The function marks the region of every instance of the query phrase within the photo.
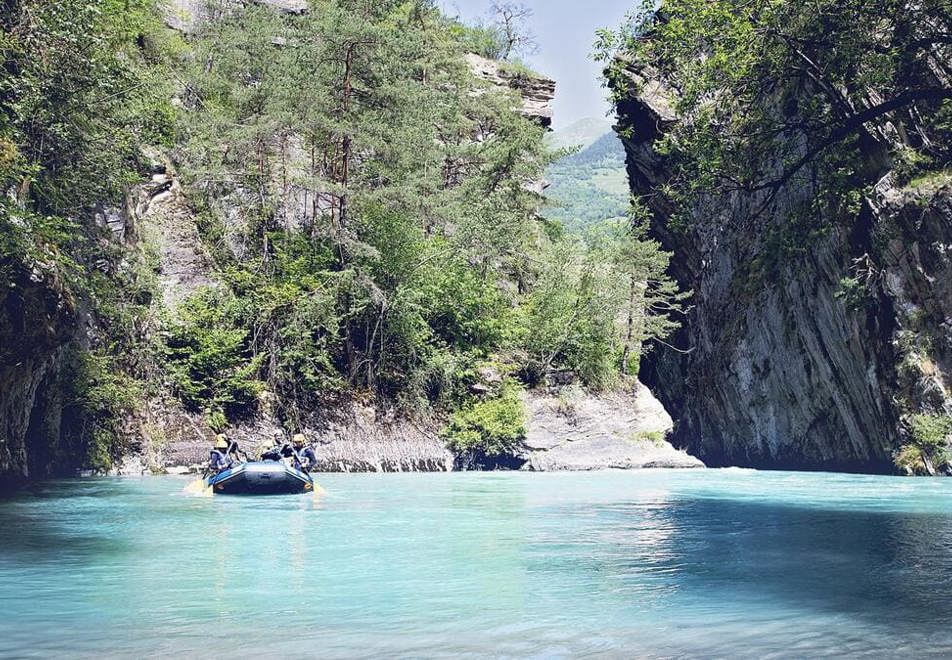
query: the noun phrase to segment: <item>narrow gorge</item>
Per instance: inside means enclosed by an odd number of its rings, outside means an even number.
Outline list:
[[[19,0],[3,10],[8,58],[0,147],[3,218],[0,227],[0,474],[5,483],[74,473],[183,471],[201,464],[214,434],[225,432],[246,446],[302,430],[320,447],[325,470],[575,469],[718,466],[940,475],[952,470],[952,173],[948,10],[935,0],[902,12],[852,1],[807,14],[784,4],[753,17],[693,0],[674,0],[634,15],[620,31],[599,31],[596,45],[613,99],[634,204],[626,218],[617,144],[604,136],[579,153],[549,146],[557,83],[514,57],[512,25],[468,25],[430,3],[383,2],[361,12],[345,2],[137,0],[125,10],[73,0],[60,13],[35,0]],[[879,14],[890,16],[882,26],[843,34],[846,26]],[[58,47],[72,39],[96,57]],[[546,171],[556,175],[555,195],[547,192]],[[597,180],[580,183],[571,177],[597,171]]]

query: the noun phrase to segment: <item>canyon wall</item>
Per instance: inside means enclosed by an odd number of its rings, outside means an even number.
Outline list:
[[[650,233],[674,254],[672,270],[684,290],[694,291],[684,326],[667,346],[657,345],[643,361],[642,376],[675,419],[674,444],[689,450],[710,465],[887,472],[895,470],[894,457],[909,435],[905,415],[909,404],[941,416],[952,412],[952,177],[941,172],[901,187],[885,162],[868,163],[870,171],[884,171],[856,217],[822,219],[828,230],[798,237],[792,227],[795,207],[817,192],[808,186],[787,186],[768,213],[754,213],[761,198],[741,191],[701,196],[690,210],[688,221],[673,222],[673,207],[663,190],[671,171],[656,144],[679,120],[674,110],[674,94],[651,67],[628,65],[633,91],[617,106],[632,191],[646,201],[652,215]]]

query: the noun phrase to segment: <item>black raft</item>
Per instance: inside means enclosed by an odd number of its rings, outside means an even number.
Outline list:
[[[313,491],[314,485],[312,477],[305,472],[275,461],[244,463],[211,476],[206,481],[207,485],[212,488],[215,494],[246,495],[297,494]]]

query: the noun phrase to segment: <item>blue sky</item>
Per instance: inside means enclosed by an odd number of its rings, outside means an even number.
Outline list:
[[[609,107],[605,99],[606,93],[598,81],[599,66],[589,58],[595,30],[601,27],[616,27],[620,25],[626,13],[638,4],[635,0],[516,0],[535,11],[530,25],[540,45],[539,55],[528,58],[528,64],[557,81],[557,95],[555,103],[555,128],[564,127],[581,118],[604,116]],[[459,16],[468,22],[478,18],[487,18],[492,0],[439,0],[446,14]]]

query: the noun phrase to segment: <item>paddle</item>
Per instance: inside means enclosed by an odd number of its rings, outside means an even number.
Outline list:
[[[213,491],[212,486],[206,483],[206,479],[204,475],[200,478],[191,482],[185,487],[184,491],[190,494],[208,497],[213,496]]]
[[[305,466],[301,456],[297,450],[293,445],[287,445],[290,449],[299,467],[299,469],[310,477],[313,488],[313,492],[312,496],[316,501],[322,495],[326,493],[326,492],[313,478],[310,474],[309,468]]]
[[[212,486],[205,481],[210,475],[210,469],[207,465],[202,472],[200,478],[186,485],[184,492],[195,495],[210,497],[214,495]]]
[[[298,469],[306,474],[309,474],[309,470],[305,466],[301,456],[293,445],[288,445],[296,461],[296,466]]]

